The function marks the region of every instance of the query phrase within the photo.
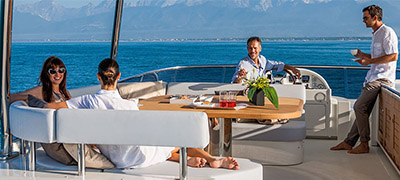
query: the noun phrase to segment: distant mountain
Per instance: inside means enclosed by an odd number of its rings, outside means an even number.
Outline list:
[[[371,29],[366,29],[362,21],[362,8],[371,4],[379,4],[384,10],[384,23],[394,28],[396,32],[400,33],[400,23],[397,19],[400,11],[400,1],[396,0],[131,0],[124,3],[121,32],[121,40],[151,39],[164,39],[187,38],[192,39],[215,38],[244,38],[255,35],[263,37],[338,37],[361,36],[371,36]],[[14,11],[13,24],[13,40],[19,41],[30,40],[40,41],[45,40],[109,40],[111,36],[115,6],[115,0],[105,0],[96,5],[91,3],[79,8],[67,8],[52,0],[43,0],[36,3],[16,6]]]

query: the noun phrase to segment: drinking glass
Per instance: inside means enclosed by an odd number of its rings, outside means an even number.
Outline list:
[[[227,103],[228,103],[228,107],[236,107],[236,94],[237,96],[236,92],[230,91],[226,94],[228,94]]]
[[[229,93],[226,91],[220,91],[219,96],[219,106],[222,107],[228,107],[228,99]]]

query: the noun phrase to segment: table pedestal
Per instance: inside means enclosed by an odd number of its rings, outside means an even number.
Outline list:
[[[232,119],[230,118],[210,118],[211,129],[210,130],[210,136],[209,153],[214,156],[228,157],[233,155],[232,154]],[[216,119],[218,123],[214,123],[211,121],[215,121]]]

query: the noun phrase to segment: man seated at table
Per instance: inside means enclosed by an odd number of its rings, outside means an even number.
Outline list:
[[[279,71],[286,70],[291,70],[298,79],[301,76],[300,71],[292,66],[286,65],[282,62],[278,61],[274,61],[266,59],[263,55],[259,55],[262,49],[261,44],[261,39],[258,37],[250,37],[247,41],[248,56],[244,58],[240,61],[236,67],[236,70],[232,78],[232,83],[241,83],[244,77],[249,73],[250,77],[254,77],[255,78],[263,76],[267,71],[272,70]]]

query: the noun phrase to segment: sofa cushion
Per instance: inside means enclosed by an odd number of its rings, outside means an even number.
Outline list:
[[[78,109],[63,109],[57,110],[56,118],[56,123],[57,141],[65,143],[111,144],[130,145],[147,145],[151,146],[184,147],[204,148],[209,142],[208,118],[206,113],[202,112],[176,111],[149,111],[143,110],[139,111],[125,110]]]
[[[29,94],[28,97],[28,104],[30,107],[34,107],[43,108],[47,105],[47,101],[46,103],[45,101],[41,99],[36,97]]]
[[[72,97],[76,97],[84,95],[93,94],[97,93],[101,88],[100,85],[94,85],[90,86],[87,86],[79,88],[68,90],[71,96]]]
[[[10,117],[10,125],[11,133],[15,136],[25,140],[37,142],[51,143],[56,141],[55,134],[55,124],[54,126],[55,110],[53,109],[46,109],[30,107],[27,106],[26,102],[22,101],[16,101],[10,105],[9,115]]]
[[[150,82],[130,83],[119,83],[117,87],[122,98],[126,99],[137,98],[145,99],[156,96],[165,95],[166,93],[166,84],[161,81],[156,81],[158,82]]]
[[[302,99],[304,104],[306,101],[306,90],[304,86],[305,85],[301,85],[295,84],[296,85],[290,84],[271,84],[272,87],[274,87],[277,93],[278,97],[284,97],[293,98]]]

